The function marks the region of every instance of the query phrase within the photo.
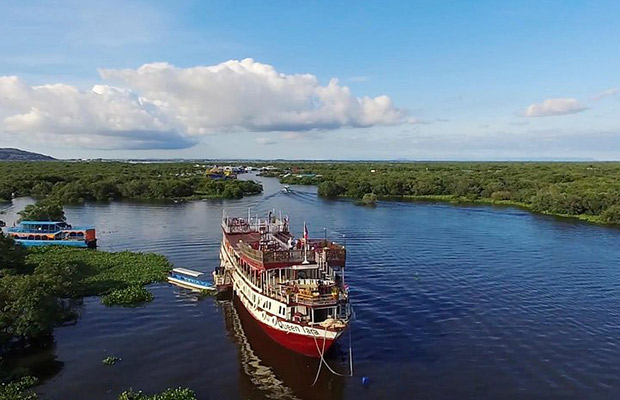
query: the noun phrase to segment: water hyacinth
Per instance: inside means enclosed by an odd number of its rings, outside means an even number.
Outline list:
[[[101,297],[101,303],[107,306],[119,305],[129,307],[134,307],[153,300],[153,294],[145,288],[141,286],[132,286],[121,289],[116,289]]]

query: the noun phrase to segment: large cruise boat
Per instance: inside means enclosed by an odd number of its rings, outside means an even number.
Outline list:
[[[349,326],[352,314],[349,299],[348,288],[345,284],[345,247],[325,239],[310,239],[305,223],[303,236],[298,240],[289,232],[289,218],[276,217],[275,213],[269,213],[268,217],[263,219],[256,217],[238,218],[224,215],[222,222],[223,237],[220,252],[221,265],[213,273],[216,286],[219,291],[232,290],[237,304],[244,307],[265,332],[276,342],[293,351],[312,357],[322,357],[325,353]]]

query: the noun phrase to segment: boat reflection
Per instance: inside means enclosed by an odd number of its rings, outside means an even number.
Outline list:
[[[316,383],[312,386],[321,360],[307,357],[290,351],[277,344],[265,334],[242,306],[235,307],[232,301],[227,300],[218,302],[223,310],[226,328],[230,336],[237,345],[239,352],[240,378],[240,389],[243,398],[254,399],[339,399],[343,397],[344,387],[344,378],[332,374],[324,366]],[[330,366],[339,372],[347,367],[338,359],[340,352],[340,348],[334,347],[327,357]]]

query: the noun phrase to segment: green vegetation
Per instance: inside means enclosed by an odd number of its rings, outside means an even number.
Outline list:
[[[442,201],[515,205],[540,213],[573,217],[594,222],[620,224],[620,163],[562,163],[434,162],[414,163],[297,163],[275,164],[281,171],[281,181],[288,184],[309,183],[318,185],[318,194],[324,197],[337,197],[341,196],[361,199],[365,194],[372,193],[383,199],[437,200]]]
[[[23,162],[0,162],[0,201],[9,201],[13,196],[30,196],[36,199],[50,198],[63,203],[74,203],[93,200],[102,201],[126,199],[147,200],[173,199],[240,198],[246,195],[259,194],[262,190],[261,185],[253,181],[233,180],[212,180],[205,175],[206,168],[188,163],[163,163],[135,164],[119,162],[63,162],[56,161],[43,163]]]
[[[378,197],[376,194],[372,193],[368,193],[364,194],[360,202],[361,205],[371,206],[375,206],[377,201]]]
[[[147,302],[151,302],[154,298],[152,293],[142,286],[131,286],[120,289],[116,289],[101,297],[101,303],[107,306],[119,305],[129,307],[135,307]]]
[[[0,384],[0,400],[35,400],[39,398],[30,388],[37,384],[38,380],[35,377],[28,376],[12,382]]]
[[[121,359],[117,357],[113,356],[108,356],[102,360],[102,363],[106,365],[113,365],[117,362],[122,360]]]
[[[64,221],[66,220],[63,208],[60,202],[48,199],[38,201],[36,204],[27,205],[24,210],[19,212],[20,217],[20,221]]]
[[[153,295],[144,293],[143,285],[166,279],[170,265],[166,258],[160,255],[125,252],[112,253],[54,246],[25,250],[15,246],[12,240],[0,234],[0,285],[0,355],[3,348],[18,341],[35,340],[49,336],[57,324],[77,319],[77,315],[70,302],[65,300],[97,295],[107,296],[106,305],[118,304],[130,305],[133,300],[140,304]]]
[[[146,395],[139,391],[138,392],[131,390],[123,392],[118,398],[118,400],[197,400],[195,393],[191,390],[187,388],[180,388],[173,389],[169,388],[162,392],[157,394],[151,395]]]
[[[0,384],[0,400],[36,400],[40,397],[33,391],[30,388],[37,384],[38,380],[32,376],[28,376],[12,382]],[[142,391],[135,391],[132,389],[123,392],[118,396],[117,400],[198,400],[195,394],[191,389],[180,387],[175,389],[169,388],[160,393],[149,395],[143,394]]]

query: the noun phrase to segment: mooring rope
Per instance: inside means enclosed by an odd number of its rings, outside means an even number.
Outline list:
[[[324,329],[323,345],[321,350],[317,341],[316,336],[313,335],[313,337],[317,351],[320,357],[320,362],[318,370],[314,380],[311,386],[314,386],[318,380],[321,370],[323,363],[331,373],[337,376],[346,377],[353,377],[352,347],[351,336],[351,328],[349,328],[349,359],[350,373],[349,375],[341,374],[337,372],[332,369],[324,358],[327,332],[327,329]]]

